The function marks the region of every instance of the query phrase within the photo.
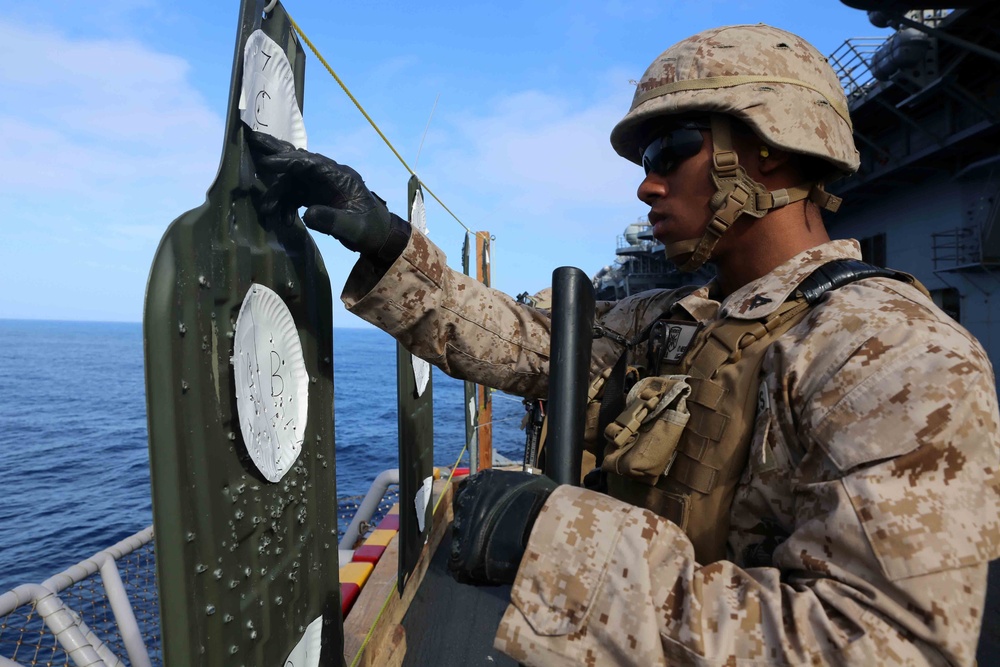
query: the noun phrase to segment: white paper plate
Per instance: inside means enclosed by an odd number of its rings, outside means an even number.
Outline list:
[[[431,367],[429,363],[411,354],[411,366],[414,374],[417,396],[420,397],[425,392],[431,377]],[[428,231],[426,219],[426,211],[421,191],[418,187],[416,191],[410,214],[410,221],[412,225],[426,235]]]
[[[293,465],[301,451],[307,421],[309,377],[305,367],[300,340],[291,313],[278,295],[265,286],[254,283],[250,288],[244,300],[236,323],[233,358],[237,407],[243,439],[251,459],[264,477],[271,482],[279,482]]]
[[[284,663],[282,667],[318,667],[320,658],[322,625],[322,615],[309,624],[300,640],[293,649]]]
[[[426,511],[432,495],[433,477],[426,477],[417,492],[414,499],[414,505],[418,523],[418,532],[423,533],[424,529]]]
[[[307,148],[307,139],[303,119],[297,103],[293,72],[283,49],[262,31],[257,29],[247,40],[244,51],[244,69],[240,101],[241,119],[252,128],[289,142],[298,148]]]
[[[426,216],[426,209],[422,194],[422,190],[418,188],[415,193],[413,204],[411,208],[410,223],[425,235],[429,233]]]

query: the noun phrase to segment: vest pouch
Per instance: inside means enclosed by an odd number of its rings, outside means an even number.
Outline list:
[[[597,456],[600,452],[601,442],[598,431],[599,414],[601,404],[600,400],[594,400],[589,402],[586,408],[584,420],[584,439],[583,446],[585,450]]]
[[[585,450],[591,453],[596,457],[600,455],[603,443],[599,431],[599,416],[603,395],[604,387],[612,371],[612,367],[608,367],[592,381],[588,389],[588,403],[586,407],[584,419],[584,439],[583,446]]]
[[[681,435],[690,417],[686,404],[691,388],[683,375],[647,377],[637,383],[630,391],[626,399],[626,409],[604,430],[607,441],[602,470],[637,480],[653,486],[673,462]]]

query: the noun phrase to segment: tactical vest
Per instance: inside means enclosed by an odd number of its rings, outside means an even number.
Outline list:
[[[836,260],[824,265],[806,278],[783,304],[768,316],[752,320],[722,318],[700,327],[693,321],[658,319],[629,347],[648,341],[650,350],[666,351],[664,364],[632,386],[625,400],[625,406],[604,429],[603,465],[609,495],[657,513],[681,527],[693,543],[697,562],[704,564],[726,558],[732,499],[747,462],[757,407],[761,365],[765,352],[776,339],[800,322],[825,292],[866,277],[889,277],[908,282],[927,292],[911,276],[852,260]],[[628,349],[614,369],[606,371],[591,384],[588,411],[589,437],[597,436],[602,390],[617,392]]]

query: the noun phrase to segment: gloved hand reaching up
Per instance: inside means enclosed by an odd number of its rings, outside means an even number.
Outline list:
[[[391,264],[406,246],[410,233],[410,224],[388,211],[385,202],[369,191],[360,175],[353,169],[319,154],[300,149],[264,133],[245,130],[258,173],[273,175],[275,179],[265,196],[261,211],[266,215],[277,215],[289,223],[299,207],[308,207],[302,219],[310,229],[333,236],[349,249],[360,253],[369,259]]]
[[[504,584],[513,582],[524,553],[532,527],[547,498],[557,486],[549,477],[520,472],[487,469],[460,482],[453,501],[454,515],[451,551],[448,566],[454,578],[461,583],[482,584]]]

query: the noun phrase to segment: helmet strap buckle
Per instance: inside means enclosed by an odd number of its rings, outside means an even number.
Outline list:
[[[691,256],[679,269],[688,272],[697,270],[708,260],[717,242],[725,232],[744,212],[757,218],[762,217],[766,211],[757,209],[758,195],[767,193],[767,189],[752,179],[739,164],[738,156],[733,146],[729,116],[722,114],[711,114],[710,119],[713,145],[712,176],[717,192],[712,198],[711,204],[715,212],[701,238],[694,241],[695,246]]]
[[[734,150],[718,150],[713,153],[713,168],[718,173],[728,175],[736,171],[738,167],[738,156]]]

